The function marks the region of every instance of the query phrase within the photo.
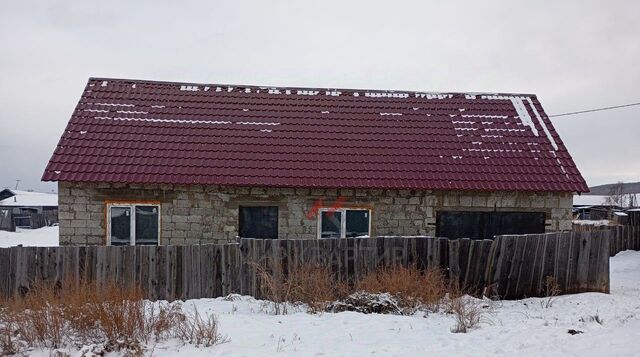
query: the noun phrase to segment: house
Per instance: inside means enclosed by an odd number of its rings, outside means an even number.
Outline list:
[[[14,231],[16,227],[19,228],[29,228],[33,229],[51,225],[58,222],[58,209],[57,194],[8,189],[0,190],[0,230]]]
[[[317,238],[393,235],[433,235],[455,237],[487,238],[499,233],[531,233],[571,229],[573,194],[589,190],[535,94],[436,93],[403,91],[270,87],[162,82],[91,77],[43,175],[43,180],[59,182],[60,244],[191,244],[235,241],[237,237],[272,238]]]

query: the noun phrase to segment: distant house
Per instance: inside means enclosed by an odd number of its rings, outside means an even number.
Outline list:
[[[629,207],[628,205],[622,206],[613,204],[610,195],[575,195],[573,205],[574,218],[581,220],[610,220],[619,224],[630,224],[630,212],[635,212],[634,207],[637,207],[637,203],[640,199],[640,194],[625,194],[625,201],[633,206]]]
[[[233,241],[239,237],[284,239],[295,238],[363,237],[385,235],[433,235],[453,237],[488,238],[501,233],[532,233],[571,229],[573,194],[589,190],[535,94],[432,93],[428,92],[245,86],[91,78],[45,171],[42,180],[59,182],[60,244],[192,244]]]
[[[39,228],[44,226],[51,225],[58,222],[58,194],[6,189],[0,191],[0,230],[7,230],[12,231],[16,228]]]

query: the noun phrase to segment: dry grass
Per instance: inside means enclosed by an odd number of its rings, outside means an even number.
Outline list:
[[[328,304],[335,300],[347,295],[349,289],[346,283],[337,281],[333,276],[330,268],[326,266],[314,265],[302,265],[291,270],[288,276],[287,282],[291,286],[290,293],[290,301],[297,303],[302,303],[309,306],[309,312],[316,313],[325,311]]]
[[[285,270],[281,267],[275,272],[269,271],[259,264],[254,263],[250,264],[256,271],[259,277],[262,298],[266,299],[266,305],[268,312],[276,315],[287,314],[292,304],[306,304],[310,313],[323,312],[328,304],[340,297],[348,295],[348,289],[345,284],[334,279],[330,268],[325,266],[308,264],[291,267],[286,274],[281,273]]]
[[[290,302],[291,296],[291,284],[288,284],[287,277],[281,273],[281,269],[275,272],[271,272],[261,265],[256,263],[250,263],[250,266],[255,270],[259,280],[261,296],[266,300],[265,307],[269,312],[275,315],[288,314],[288,302]]]
[[[371,293],[388,293],[396,299],[403,312],[407,314],[412,314],[421,309],[429,311],[437,311],[448,290],[446,281],[441,271],[437,269],[430,269],[423,271],[414,266],[407,267],[399,266],[382,268],[368,274],[356,283],[356,290]]]
[[[176,326],[176,335],[181,341],[198,346],[208,347],[229,341],[226,337],[222,335],[218,332],[218,325],[216,319],[211,315],[201,316],[195,307],[192,314],[186,318],[181,318]]]
[[[544,283],[544,290],[546,299],[541,302],[542,307],[547,308],[551,308],[556,298],[561,292],[560,286],[557,281],[553,276],[546,276]]]
[[[225,339],[218,333],[218,327],[215,319],[212,315],[202,316],[197,313],[191,317],[184,314],[179,304],[154,304],[144,299],[141,290],[134,288],[124,288],[111,284],[99,287],[93,284],[83,284],[79,286],[52,287],[48,286],[35,286],[23,297],[17,297],[0,301],[0,355],[20,353],[26,349],[38,348],[55,349],[83,345],[101,345],[104,353],[116,351],[135,356],[144,354],[144,347],[150,342],[157,342],[170,338],[177,338],[186,343],[208,346],[221,342]]]
[[[456,326],[451,331],[455,333],[465,333],[474,328],[480,323],[485,313],[481,305],[476,300],[469,296],[458,296],[448,300],[447,309],[455,315]]]
[[[396,266],[388,268],[382,268],[365,275],[360,279],[350,284],[337,280],[329,267],[320,265],[298,265],[289,269],[287,274],[283,274],[284,269],[280,268],[275,272],[269,271],[259,264],[254,263],[250,265],[255,269],[259,277],[262,296],[266,301],[268,312],[278,315],[287,314],[292,304],[302,303],[308,306],[308,312],[315,313],[326,311],[327,306],[337,300],[342,299],[356,292],[363,292],[373,294],[382,294],[387,293],[398,302],[403,313],[412,314],[419,310],[434,311],[439,310],[442,300],[448,292],[446,280],[440,270],[434,269],[423,271],[414,266],[408,267]]]

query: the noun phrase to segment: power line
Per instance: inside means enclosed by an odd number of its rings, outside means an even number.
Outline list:
[[[548,115],[548,117],[556,117],[572,115],[586,113],[593,112],[602,111],[621,108],[635,106],[640,105],[640,102],[635,102],[637,103],[633,103],[621,105],[606,107],[599,108],[587,110],[572,112],[562,113],[560,114]]]

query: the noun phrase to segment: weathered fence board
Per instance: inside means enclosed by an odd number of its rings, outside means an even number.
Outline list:
[[[20,247],[0,249],[0,294],[6,296],[24,293],[35,283],[78,284],[91,281],[99,284],[114,283],[124,287],[139,286],[147,298],[169,300],[225,296],[233,292],[260,297],[260,280],[255,267],[260,266],[277,275],[284,274],[301,264],[317,264],[329,267],[337,278],[351,283],[381,266],[414,265],[421,269],[440,268],[467,292],[476,295],[484,294],[509,299],[545,295],[547,287],[547,277],[553,277],[562,291],[566,293],[589,291],[609,292],[609,274],[610,235],[619,241],[613,242],[619,247],[631,247],[638,242],[619,238],[633,236],[630,229],[616,229],[613,233],[602,231],[500,236],[492,240],[449,239],[429,237],[389,237],[311,240],[276,240],[244,239],[238,244],[212,245],[112,247],[101,246],[24,248]]]
[[[610,256],[614,256],[622,251],[631,250],[640,251],[640,225],[627,225],[605,226],[577,225],[574,224],[574,231],[582,232],[583,231],[591,232],[606,231],[610,231],[609,246],[609,252]]]

